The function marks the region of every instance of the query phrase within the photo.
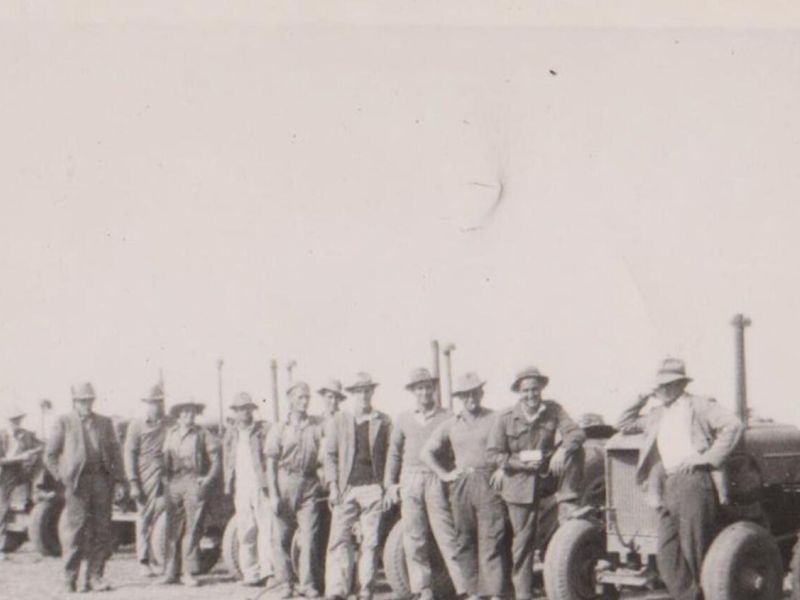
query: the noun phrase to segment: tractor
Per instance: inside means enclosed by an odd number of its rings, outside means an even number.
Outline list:
[[[745,433],[726,466],[730,492],[729,502],[721,505],[717,533],[704,558],[700,581],[705,600],[776,600],[782,596],[785,574],[789,571],[795,598],[800,597],[800,553],[796,544],[800,523],[800,431],[795,426],[754,418],[748,409],[745,384],[744,331],[750,320],[738,314],[733,321],[736,332],[737,414],[745,425]],[[549,545],[544,568],[545,589],[549,600],[613,599],[623,590],[663,591],[656,564],[659,515],[647,503],[635,480],[638,458],[644,441],[643,436],[618,433],[605,446],[606,505],[564,523],[555,533]]]

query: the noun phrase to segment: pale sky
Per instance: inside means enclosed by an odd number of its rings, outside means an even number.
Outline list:
[[[269,397],[269,359],[298,360],[297,376],[315,386],[332,376],[348,381],[363,369],[381,382],[375,404],[393,415],[413,402],[402,386],[410,368],[430,363],[430,339],[456,343],[455,373],[474,368],[488,380],[487,403],[497,408],[514,402],[508,387],[515,371],[532,363],[552,377],[547,393],[576,415],[592,410],[613,419],[637,392],[648,389],[662,356],[683,356],[694,379],[693,389],[733,406],[733,315],[742,310],[753,319],[748,345],[750,400],[760,414],[800,424],[794,384],[800,335],[800,169],[800,36],[797,29],[702,27],[539,27],[529,13],[511,28],[508,13],[488,24],[452,27],[363,19],[303,20],[289,13],[251,19],[116,18],[0,20],[0,240],[0,405],[14,401],[31,407],[30,426],[38,424],[34,403],[45,396],[65,411],[71,382],[89,378],[98,389],[98,412],[133,415],[163,367],[169,397],[204,400],[216,415],[216,360],[223,357],[226,400],[239,390]],[[502,201],[485,217],[503,183]]]

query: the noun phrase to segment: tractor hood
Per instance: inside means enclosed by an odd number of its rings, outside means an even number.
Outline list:
[[[745,432],[743,443],[745,452],[757,466],[760,473],[762,485],[772,485],[795,484],[800,481],[800,429],[791,425],[768,422],[749,423]]]

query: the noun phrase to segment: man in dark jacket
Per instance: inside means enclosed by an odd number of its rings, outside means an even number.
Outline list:
[[[60,522],[60,539],[63,555],[67,591],[75,591],[80,564],[83,559],[87,564],[86,588],[97,591],[106,591],[112,588],[104,578],[105,562],[111,553],[112,531],[111,515],[116,483],[124,484],[124,472],[120,448],[111,419],[92,412],[95,394],[92,384],[87,382],[72,386],[73,411],[57,419],[47,442],[45,457],[47,469],[64,486],[65,503]]]
[[[371,599],[373,595],[381,518],[383,510],[383,479],[391,425],[389,417],[373,408],[372,399],[377,384],[366,373],[360,373],[356,381],[346,389],[355,399],[355,414],[340,410],[326,422],[324,440],[324,467],[328,484],[330,502],[333,508],[326,564],[326,597],[335,600],[343,600],[351,595],[354,551],[352,547],[352,527],[357,520],[361,527],[361,539],[358,569],[358,588],[356,592],[359,599]]]
[[[258,407],[247,392],[239,392],[229,404],[235,415],[234,424],[226,430],[223,446],[225,487],[225,493],[233,496],[234,500],[239,556],[239,568],[243,576],[243,584],[247,586],[259,586],[273,575],[271,542],[272,516],[269,507],[266,479],[266,458],[264,454],[269,426],[265,421],[255,421],[254,414]]]
[[[491,460],[500,470],[494,479],[506,503],[513,532],[512,551],[512,578],[517,600],[528,600],[533,597],[533,555],[535,550],[537,507],[540,499],[555,487],[559,508],[559,519],[564,520],[573,510],[578,499],[583,469],[583,446],[586,436],[557,402],[542,399],[542,391],[550,380],[535,367],[529,367],[518,373],[510,388],[520,396],[516,405],[503,411],[498,415],[488,440],[488,453]],[[560,444],[556,450],[557,433],[560,437]]]

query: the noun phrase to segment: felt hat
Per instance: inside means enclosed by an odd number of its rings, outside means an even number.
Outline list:
[[[148,396],[142,399],[143,402],[150,403],[159,402],[163,402],[165,399],[163,388],[160,383],[152,387]]]
[[[80,382],[82,383],[75,384],[71,386],[71,393],[73,401],[76,400],[94,400],[96,397],[95,390],[90,382]]]
[[[289,387],[287,391],[287,395],[291,396],[296,390],[302,391],[308,395],[310,395],[310,386],[306,383],[302,381],[299,381],[294,383]]]
[[[341,401],[347,397],[343,392],[343,386],[341,381],[337,379],[329,379],[325,384],[320,387],[317,391],[318,394],[323,394],[326,392],[330,392],[337,396]]]
[[[409,390],[416,385],[420,383],[429,382],[435,383],[439,380],[432,375],[430,371],[426,368],[422,367],[423,368],[417,368],[411,371],[405,387]]]
[[[537,367],[533,366],[530,366],[523,369],[517,373],[510,389],[515,392],[519,392],[519,387],[523,379],[532,378],[537,379],[543,387],[547,385],[549,381],[549,378],[541,373]]]
[[[186,400],[175,403],[170,409],[170,414],[175,417],[186,408],[190,408],[194,410],[196,414],[200,414],[205,410],[205,405],[201,403],[197,402],[193,400]]]
[[[236,394],[232,400],[229,405],[231,409],[240,409],[248,407],[255,409],[259,406],[254,402],[250,394],[243,391]]]
[[[667,358],[662,361],[656,376],[656,388],[676,381],[691,381],[691,378],[686,375],[686,370],[684,361],[674,358]]]
[[[452,393],[453,396],[464,395],[468,394],[473,391],[482,388],[486,382],[479,377],[477,373],[473,372],[468,372],[459,377],[453,388]]]
[[[372,388],[376,387],[379,383],[373,381],[371,375],[365,372],[360,372],[356,374],[356,378],[354,382],[350,385],[345,388],[347,392],[353,392],[360,389]]]
[[[10,421],[15,419],[19,419],[26,416],[27,412],[23,409],[16,403],[13,403],[3,411],[3,415],[6,419]]]

